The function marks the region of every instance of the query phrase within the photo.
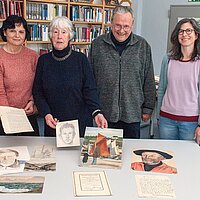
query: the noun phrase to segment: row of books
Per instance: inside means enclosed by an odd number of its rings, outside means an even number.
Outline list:
[[[26,7],[27,19],[38,20],[51,20],[56,16],[66,16],[67,14],[67,7],[66,5],[54,4],[36,3],[32,3],[28,2]]]
[[[90,45],[72,45],[72,49],[76,51],[84,53],[88,58],[89,55],[89,51]]]
[[[95,22],[102,22],[102,8],[91,7],[85,6],[71,6],[70,9],[70,20],[74,21],[78,21]]]
[[[75,31],[74,40],[72,41],[77,42],[90,42],[100,35],[102,34],[102,31],[101,27],[91,27],[93,28],[87,27],[75,27]]]
[[[31,37],[30,40],[33,41],[48,41],[48,25],[46,24],[38,24],[40,23],[36,24],[35,23],[33,24],[32,23],[28,24],[28,25]]]
[[[104,12],[104,23],[108,24],[112,22],[111,21],[113,10],[111,9],[105,9]]]
[[[17,15],[22,16],[22,9],[23,7],[22,2],[13,0],[12,1],[0,0],[0,19],[6,19],[7,16],[12,15]]]

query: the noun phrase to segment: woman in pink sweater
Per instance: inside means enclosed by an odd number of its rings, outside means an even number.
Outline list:
[[[171,38],[172,47],[169,55],[164,58],[162,63],[160,77],[158,93],[158,109],[160,129],[160,139],[185,140],[191,140],[196,139],[197,143],[200,144],[200,91],[199,87],[200,81],[200,28],[196,20],[188,18],[186,18],[179,21],[176,26],[172,33]]]
[[[30,37],[30,32],[29,34],[27,23],[24,18],[16,15],[11,15],[4,21],[2,26],[0,29],[0,33],[2,38],[6,43],[0,50],[0,106],[7,106],[24,109],[33,128],[35,132],[23,133],[19,133],[16,135],[39,135],[38,126],[36,116],[34,112],[34,103],[32,95],[32,87],[35,74],[38,57],[36,52],[24,46],[24,43],[27,38]],[[0,136],[5,134],[1,126],[0,125]]]

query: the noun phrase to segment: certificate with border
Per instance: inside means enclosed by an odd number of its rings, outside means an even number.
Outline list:
[[[106,174],[104,171],[100,172],[82,172],[74,171],[73,174],[74,193],[75,196],[110,196],[112,195],[111,192],[108,182]]]

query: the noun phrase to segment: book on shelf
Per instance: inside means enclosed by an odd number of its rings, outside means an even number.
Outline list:
[[[52,4],[42,3],[28,2],[26,8],[27,15],[27,19],[38,20],[51,20],[56,16],[66,16],[67,14],[67,7],[66,5]]]
[[[5,19],[7,15],[6,12],[6,5],[4,0],[0,1],[0,19]]]
[[[31,38],[30,37],[31,41],[48,41],[48,26],[47,24],[33,23],[29,23],[28,26],[30,32]]]
[[[85,27],[75,26],[74,40],[72,41],[77,42],[91,42],[102,33],[102,30],[100,26],[92,26],[91,28],[89,27]]]
[[[72,49],[76,51],[84,53],[88,58],[89,55],[89,51],[90,45],[72,45]]]
[[[97,8],[89,6],[71,6],[70,9],[70,20],[75,21],[92,22],[102,22],[102,8]]]
[[[11,15],[15,15],[22,16],[22,2],[20,1],[12,1],[0,0],[0,19],[6,19],[7,16]]]
[[[49,49],[47,49],[41,48],[43,49],[39,49],[39,54],[40,56],[49,52]]]

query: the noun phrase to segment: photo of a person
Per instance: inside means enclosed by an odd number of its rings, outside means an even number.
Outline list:
[[[19,152],[15,150],[9,149],[1,149],[0,152],[0,167],[3,168],[7,169],[7,167],[16,168],[20,166],[18,165],[20,165],[18,160],[17,159],[18,155],[19,157]]]
[[[170,159],[174,158],[173,157],[173,156],[166,152],[165,152],[158,150],[145,149],[141,149],[139,150],[135,150],[133,151],[135,155],[140,156],[142,161],[140,162],[135,162],[131,163],[131,168],[134,170],[142,171],[157,172],[162,173],[175,174],[177,173],[177,169],[174,167],[170,166],[167,164],[163,162],[163,160]]]
[[[59,122],[56,127],[56,133],[57,143],[57,147],[77,146],[81,145],[80,144],[79,133],[78,123],[78,120],[72,120],[70,121]]]

